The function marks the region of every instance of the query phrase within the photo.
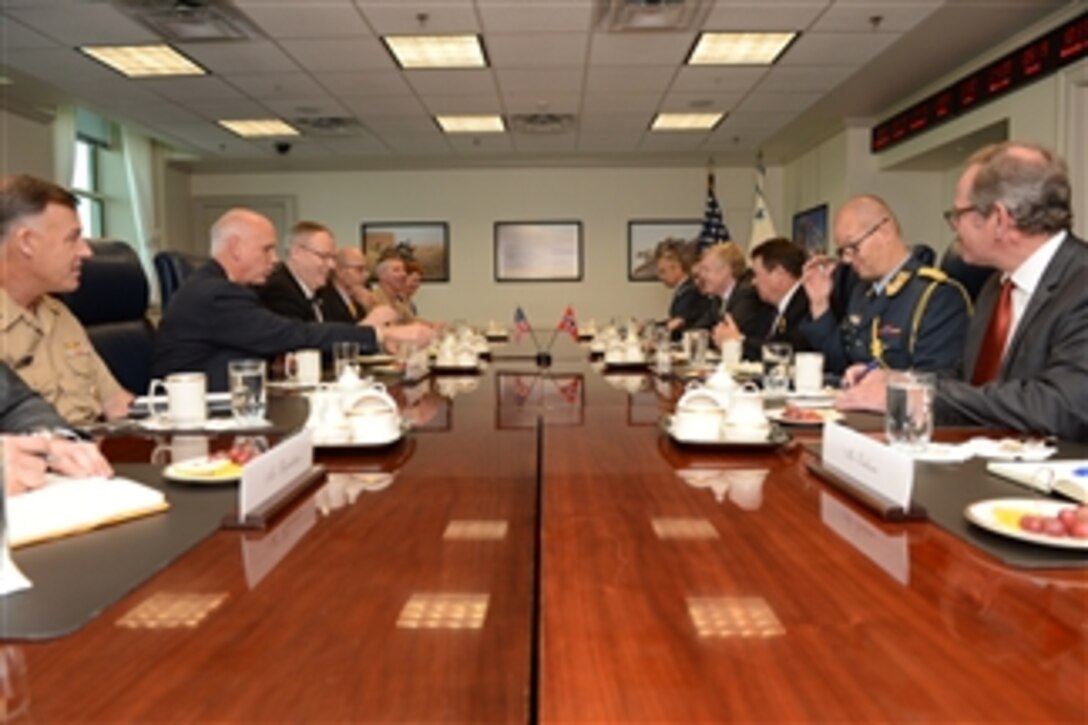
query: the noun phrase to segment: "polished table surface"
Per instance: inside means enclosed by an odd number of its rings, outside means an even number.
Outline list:
[[[318,458],[337,474],[262,535],[219,531],[71,637],[20,646],[30,693],[29,716],[40,721],[145,720],[561,722],[765,720],[1084,721],[1088,714],[1088,575],[1082,571],[1014,570],[930,523],[884,524],[806,472],[800,445],[769,452],[708,453],[680,448],[663,438],[656,421],[678,391],[647,376],[605,376],[585,362],[583,351],[563,341],[547,378],[535,378],[529,363],[497,360],[479,377],[428,381],[397,393],[422,424],[404,443],[382,451],[319,453]],[[108,444],[112,456],[146,456],[149,446],[130,439]],[[351,489],[381,479],[380,491]]]

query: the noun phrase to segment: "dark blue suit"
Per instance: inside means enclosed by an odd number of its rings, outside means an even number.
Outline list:
[[[673,334],[680,334],[683,330],[696,328],[707,313],[708,309],[712,309],[714,304],[713,300],[703,295],[696,287],[689,276],[676,287],[671,301],[668,315],[669,319],[679,318],[684,322]]]
[[[908,258],[900,270],[878,294],[871,284],[854,284],[843,318],[837,320],[830,310],[818,318],[807,320],[803,325],[804,334],[814,349],[824,353],[826,373],[841,375],[850,365],[874,360],[891,369],[914,369],[948,374],[955,370],[962,356],[963,343],[970,317],[970,303],[963,287],[938,270],[925,266],[913,256]]]
[[[19,376],[6,364],[0,362],[0,430],[6,433],[25,432],[37,429],[49,429],[56,428],[69,429],[70,425],[64,420],[50,404],[29,388]]]
[[[209,390],[225,390],[227,386],[227,364],[230,360],[248,358],[270,359],[295,349],[320,348],[329,353],[333,342],[343,340],[359,342],[362,353],[374,353],[379,348],[373,328],[339,323],[302,322],[275,314],[263,306],[254,289],[229,280],[219,263],[213,260],[192,275],[175,294],[160,323],[152,369],[153,375],[159,376],[182,371],[203,371],[207,375]]]

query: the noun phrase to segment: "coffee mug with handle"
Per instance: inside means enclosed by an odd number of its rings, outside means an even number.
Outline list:
[[[150,384],[148,395],[148,406],[151,416],[155,418],[166,418],[173,425],[198,425],[204,422],[207,416],[206,389],[206,375],[201,372],[184,372],[167,375],[164,379],[153,379]],[[158,402],[165,398],[165,408],[159,409]]]

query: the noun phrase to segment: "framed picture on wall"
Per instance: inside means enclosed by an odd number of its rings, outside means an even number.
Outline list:
[[[559,222],[496,222],[494,226],[494,280],[501,282],[546,281],[580,281],[582,277],[582,226],[580,221],[563,221]]]
[[[362,224],[361,231],[362,248],[372,267],[384,251],[391,248],[397,248],[420,263],[423,269],[423,280],[427,282],[447,282],[450,278],[449,249],[449,233],[448,224],[444,222],[370,222]]]
[[[792,229],[792,235],[793,241],[804,249],[809,255],[818,254],[826,254],[828,250],[828,205],[825,203],[797,213],[793,216]]]
[[[674,242],[680,245],[686,246],[695,244],[702,229],[702,221],[689,219],[687,220],[632,220],[628,222],[628,281],[643,282],[657,281],[654,257],[657,246],[665,242]]]

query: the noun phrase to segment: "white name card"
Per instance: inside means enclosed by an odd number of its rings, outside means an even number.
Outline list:
[[[852,483],[876,493],[905,511],[910,508],[914,471],[914,461],[908,454],[894,449],[885,444],[837,423],[829,421],[824,424],[822,446],[822,463],[828,469],[847,478]]]
[[[313,453],[312,430],[304,429],[297,434],[284,440],[266,452],[253,459],[244,466],[239,489],[239,519],[243,520],[263,504],[274,498],[279,492],[312,468],[313,462]]]

